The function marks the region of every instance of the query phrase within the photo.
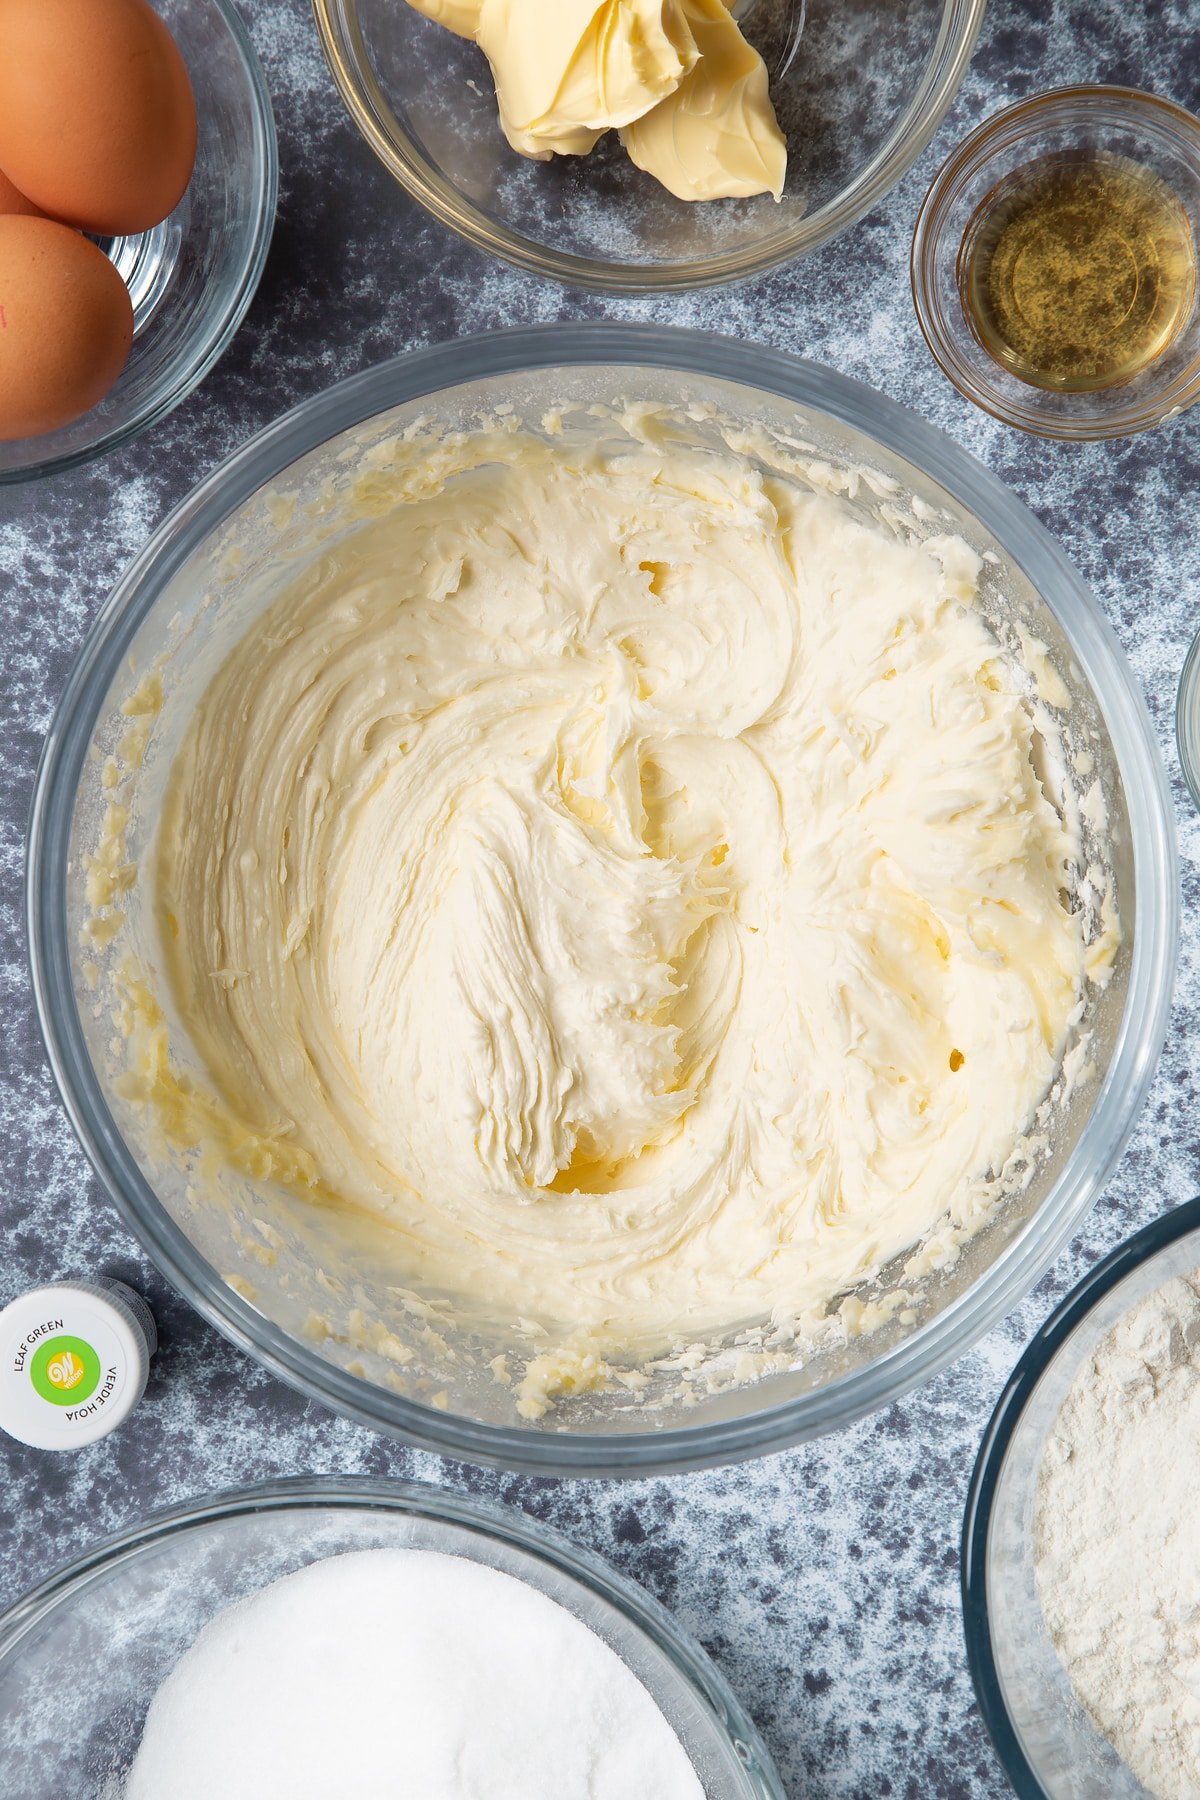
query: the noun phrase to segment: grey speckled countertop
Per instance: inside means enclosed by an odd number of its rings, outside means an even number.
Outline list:
[[[188,1496],[248,1480],[308,1471],[410,1475],[501,1498],[585,1541],[651,1590],[702,1640],[756,1717],[793,1800],[982,1800],[1008,1791],[974,1707],[960,1635],[957,1546],[963,1500],[982,1425],[1023,1343],[1082,1269],[1132,1229],[1200,1188],[1192,1056],[1200,1039],[1199,828],[1179,776],[1171,725],[1177,675],[1200,614],[1200,411],[1142,439],[1080,448],[1027,440],[974,412],[941,377],[920,340],[909,299],[906,255],[917,206],[938,163],[967,128],[1006,100],[1072,79],[1131,83],[1200,109],[1200,4],[1195,0],[993,0],[973,67],[933,145],[883,206],[815,257],[739,291],[620,304],[569,294],[491,263],[422,217],[377,165],[346,118],[328,77],[305,0],[242,0],[274,97],[281,139],[282,201],[267,273],[241,333],[213,375],[169,420],[98,465],[0,495],[0,586],[4,679],[0,705],[0,1119],[4,1149],[0,1303],[40,1279],[92,1270],[122,1273],[151,1297],[164,1337],[144,1405],[113,1439],[67,1460],[0,1441],[0,1605],[105,1532]],[[385,1442],[300,1400],[205,1327],[146,1264],[100,1191],[64,1119],[48,1072],[30,1000],[21,902],[23,837],[36,757],[69,664],[113,580],[170,507],[247,436],[306,394],[401,349],[505,323],[620,313],[712,328],[802,352],[880,387],[950,433],[1021,495],[1065,545],[1109,613],[1148,696],[1174,786],[1181,829],[1185,922],[1175,1010],[1164,1060],[1135,1136],[1092,1220],[1033,1296],[970,1354],[911,1398],[839,1435],[752,1466],[629,1485],[520,1480],[444,1463]]]

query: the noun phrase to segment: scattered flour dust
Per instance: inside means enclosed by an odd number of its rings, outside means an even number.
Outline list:
[[[1131,1309],[1106,1335],[1074,1381],[1044,1451],[1034,1511],[1035,1568],[1039,1594],[1052,1639],[1081,1703],[1139,1781],[1159,1800],[1194,1800],[1200,1793],[1200,1331],[1200,1275],[1172,1279]]]
[[[314,1563],[217,1615],[179,1661],[152,1702],[139,1752],[125,1790],[125,1800],[324,1800],[334,1795],[400,1800],[704,1800],[690,1760],[649,1694],[614,1651],[571,1613],[522,1581],[464,1558],[420,1549],[358,1551]]]

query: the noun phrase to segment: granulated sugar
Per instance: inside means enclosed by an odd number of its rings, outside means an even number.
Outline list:
[[[329,1558],[282,1579],[214,1618],[168,1676],[151,1707],[125,1800],[328,1800],[332,1794],[381,1800],[522,1800],[704,1800],[689,1758],[650,1695],[612,1649],[565,1609],[522,1581],[464,1558],[417,1550],[373,1550]]]

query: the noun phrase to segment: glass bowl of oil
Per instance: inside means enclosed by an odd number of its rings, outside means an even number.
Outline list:
[[[1200,398],[1200,121],[1173,103],[1128,88],[1076,85],[1022,101],[977,127],[939,171],[919,214],[912,249],[912,284],[918,320],[937,362],[964,395],[1007,424],[1045,436],[1077,440],[1130,435],[1172,418]]]

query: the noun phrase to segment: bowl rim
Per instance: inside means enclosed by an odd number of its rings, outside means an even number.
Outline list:
[[[222,313],[215,316],[206,336],[189,342],[187,355],[176,359],[171,378],[128,418],[117,423],[91,443],[12,468],[0,468],[0,487],[45,478],[93,461],[163,420],[201,384],[227,349],[242,322],[260,283],[271,243],[278,202],[279,174],[278,141],[271,98],[262,66],[247,29],[231,0],[203,0],[222,20],[240,56],[246,78],[253,119],[253,135],[261,177],[253,194],[253,207],[242,270]]]
[[[1020,1800],[1051,1800],[1023,1751],[1004,1696],[994,1657],[987,1593],[987,1551],[994,1501],[1011,1439],[1048,1366],[1076,1329],[1117,1285],[1172,1244],[1200,1229],[1200,1196],[1181,1203],[1136,1231],[1096,1264],[1057,1305],[1031,1339],[1006,1382],[983,1436],[968,1490],[961,1537],[961,1594],[967,1662],[982,1717],[1002,1766]]]
[[[979,36],[988,0],[944,0],[938,33],[915,94],[885,142],[844,194],[803,217],[795,230],[775,233],[756,245],[687,262],[652,264],[621,263],[555,250],[491,218],[462,197],[407,136],[398,144],[382,122],[385,99],[368,65],[354,0],[311,0],[324,56],[339,94],[354,124],[381,163],[424,210],[467,242],[528,273],[586,291],[632,294],[689,291],[748,280],[814,249],[850,228],[890,192],[927,147],[961,84]]]
[[[208,475],[160,525],[110,593],[84,640],[63,690],[39,759],[27,840],[26,911],[33,992],[48,1059],[69,1119],[108,1197],[157,1267],[208,1323],[290,1385],[364,1426],[438,1453],[509,1470],[597,1477],[637,1476],[719,1465],[771,1452],[844,1425],[897,1398],[956,1358],[1032,1288],[1089,1211],[1131,1131],[1150,1084],[1166,1029],[1179,929],[1177,854],[1169,788],[1148,712],[1107,617],[1053,538],[1021,501],[981,464],[915,414],[848,376],[752,343],[680,328],[593,321],[524,327],[431,346],[364,370],[310,398],[260,432]],[[1138,927],[1133,934],[1128,990],[1111,1062],[1099,1086],[1089,1122],[1044,1202],[978,1279],[924,1325],[863,1367],[790,1400],[707,1425],[579,1435],[529,1425],[497,1426],[421,1404],[353,1376],[283,1331],[223,1282],[157,1201],[112,1118],[87,1052],[75,998],[65,904],[71,821],[79,776],[96,718],[129,643],[165,585],[209,532],[266,481],[325,440],[389,408],[474,380],[548,368],[652,368],[695,378],[729,380],[827,415],[927,473],[991,532],[1066,628],[1074,656],[1103,705],[1128,795]]]
[[[99,1540],[25,1592],[0,1615],[0,1665],[17,1650],[24,1636],[110,1567],[132,1561],[161,1542],[219,1521],[254,1514],[313,1511],[387,1512],[434,1520],[508,1545],[566,1575],[618,1611],[665,1656],[698,1708],[717,1723],[757,1800],[787,1800],[781,1780],[757,1728],[722,1673],[703,1648],[660,1601],[594,1551],[521,1510],[426,1482],[361,1476],[300,1476],[274,1479],[211,1492],[155,1512]]]
[[[1121,104],[1150,121],[1165,121],[1192,139],[1200,158],[1200,119],[1179,104],[1155,93],[1121,84],[1074,83],[1020,98],[983,119],[961,140],[938,169],[920,205],[913,231],[909,261],[910,283],[918,325],[935,362],[960,395],[1005,426],[1054,441],[1087,442],[1132,436],[1172,421],[1200,400],[1200,357],[1194,358],[1182,381],[1155,399],[1105,417],[1077,418],[1039,413],[1038,389],[1030,387],[1031,400],[1023,408],[1005,398],[998,390],[973,376],[957,352],[953,336],[942,328],[941,316],[934,303],[930,264],[936,256],[942,212],[960,179],[987,160],[992,146],[1024,121],[1031,133],[1063,107],[1093,101]],[[1200,290],[1192,307],[1200,308]]]
[[[1181,670],[1175,698],[1174,719],[1176,747],[1185,784],[1194,806],[1200,811],[1200,731],[1195,717],[1200,685],[1200,630],[1189,644]]]

